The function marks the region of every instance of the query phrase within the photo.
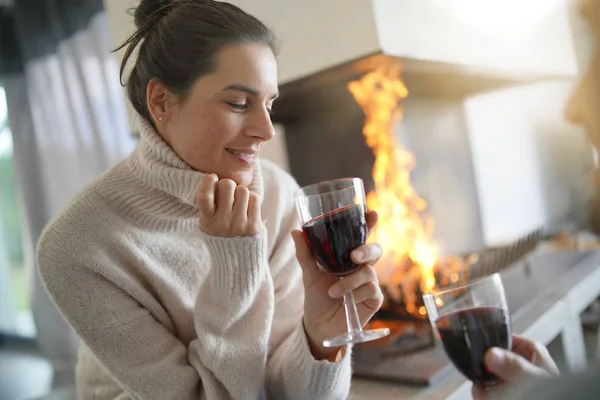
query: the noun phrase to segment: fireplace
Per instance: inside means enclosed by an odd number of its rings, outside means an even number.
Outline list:
[[[273,120],[284,127],[291,173],[301,185],[346,176],[358,176],[364,180],[369,208],[379,210],[381,221],[370,239],[383,245],[385,255],[376,268],[385,297],[384,304],[371,323],[375,327],[386,326],[393,332],[388,338],[358,346],[355,354],[363,360],[355,372],[369,374],[369,366],[380,357],[403,355],[433,346],[434,340],[421,295],[434,290],[464,284],[471,278],[494,272],[513,263],[533,249],[541,234],[536,232],[499,249],[485,249],[467,125],[463,103],[469,95],[530,82],[534,78],[486,73],[449,64],[403,59],[378,53],[352,61],[284,85],[280,88],[281,96],[275,106]],[[399,371],[399,380],[413,381],[423,379],[410,376],[414,371]]]
[[[419,294],[463,280],[464,256],[482,249],[484,244],[463,101],[471,94],[525,82],[528,79],[484,74],[452,65],[396,58],[381,54],[374,54],[284,85],[280,89],[282,95],[275,108],[274,121],[284,126],[291,173],[301,185],[344,176],[357,176],[363,179],[368,193],[368,207],[379,211],[381,220],[371,238],[384,246],[385,256],[378,267],[378,273],[389,299],[413,317],[422,318],[426,315]]]
[[[273,120],[282,127],[289,169],[300,185],[347,176],[361,177],[370,196],[369,207],[379,209],[382,221],[374,238],[386,247],[386,257],[376,266],[386,298],[373,323],[389,326],[395,334],[363,352],[372,363],[355,363],[357,373],[366,375],[369,369],[386,376],[390,367],[371,368],[380,356],[394,356],[432,345],[433,340],[420,295],[439,287],[457,285],[504,267],[527,253],[540,240],[540,232],[531,232],[561,217],[574,221],[573,210],[585,210],[585,197],[573,183],[584,185],[581,171],[587,146],[573,135],[563,137],[564,125],[559,127],[560,113],[552,104],[565,101],[571,82],[560,82],[547,88],[534,87],[531,94],[510,92],[547,79],[567,80],[578,74],[566,2],[558,0],[532,4],[514,1],[482,5],[474,0],[445,3],[426,1],[399,0],[270,2],[262,0],[248,0],[242,5],[274,29],[284,44],[279,56],[280,96],[274,106]],[[424,374],[410,375],[406,368],[389,379],[430,382],[435,369],[429,359],[420,364]],[[523,116],[531,110],[526,106],[541,100],[545,105],[533,111],[543,113],[541,129]],[[520,158],[517,164],[491,161],[498,153],[506,155],[516,148]],[[546,154],[551,147],[561,150],[560,167],[554,156]],[[507,118],[495,110],[510,110]],[[393,97],[389,102],[385,98],[388,88]],[[447,363],[444,356],[433,362]],[[539,177],[539,169],[550,174]],[[550,141],[547,132],[557,133]],[[557,193],[570,193],[567,199]]]

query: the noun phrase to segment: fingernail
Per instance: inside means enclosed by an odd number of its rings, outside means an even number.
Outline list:
[[[490,369],[494,370],[502,367],[504,363],[505,354],[500,348],[494,347],[487,352],[486,360],[486,364]]]
[[[338,286],[332,286],[334,287],[330,288],[329,293],[330,297],[335,298],[339,298],[341,295],[341,288]]]
[[[364,261],[365,254],[364,253],[364,252],[359,250],[359,251],[354,252],[355,259],[360,262]]]

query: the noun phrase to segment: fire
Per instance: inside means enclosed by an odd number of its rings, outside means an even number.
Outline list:
[[[367,194],[367,208],[379,211],[380,220],[376,229],[370,236],[370,241],[379,243],[384,249],[384,259],[378,265],[378,272],[381,281],[390,284],[399,284],[406,278],[410,268],[418,265],[418,277],[414,277],[419,282],[423,293],[428,293],[434,290],[436,285],[434,269],[439,259],[439,250],[433,239],[433,220],[423,215],[427,207],[427,202],[417,194],[410,181],[410,173],[415,164],[414,158],[395,137],[395,131],[402,118],[402,109],[399,105],[400,101],[408,96],[408,91],[400,75],[400,68],[396,66],[385,66],[365,75],[360,79],[349,83],[348,88],[365,113],[366,118],[363,130],[367,145],[372,149],[375,159],[372,175],[374,180],[375,190]],[[424,308],[416,309],[410,301],[406,307],[423,315]]]

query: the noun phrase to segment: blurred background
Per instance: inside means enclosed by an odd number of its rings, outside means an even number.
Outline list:
[[[589,205],[595,189],[590,175],[599,163],[584,130],[566,123],[563,111],[580,72],[589,63],[592,36],[578,14],[578,0],[481,1],[389,0],[233,0],[235,4],[258,17],[275,30],[283,45],[279,58],[281,95],[273,110],[278,136],[264,148],[263,157],[274,161],[303,184],[343,176],[360,176],[369,191],[369,206],[380,210],[386,220],[378,233],[387,253],[379,271],[388,292],[385,311],[376,322],[387,324],[403,323],[398,337],[404,337],[406,324],[418,323],[423,317],[419,294],[495,271],[509,269],[539,251],[571,255],[552,259],[568,270],[596,248],[596,233],[589,226]],[[121,0],[0,0],[0,400],[73,398],[77,340],[45,294],[36,273],[35,245],[45,225],[61,210],[78,189],[130,153],[136,143],[136,129],[117,74],[123,52],[110,52],[133,32],[133,21],[126,11],[138,2]],[[597,322],[593,290],[577,323],[586,340],[588,357],[594,357]],[[417,378],[435,390],[432,374],[415,378],[399,373],[390,379],[400,386]],[[384,96],[395,96],[397,107],[373,110]],[[515,294],[515,308],[534,300]],[[549,281],[557,282],[564,272],[559,267]],[[362,132],[366,127],[376,134],[367,140]],[[409,205],[407,212],[397,213],[398,205]],[[558,359],[564,351],[559,343],[555,350]],[[566,368],[577,362],[566,356]]]

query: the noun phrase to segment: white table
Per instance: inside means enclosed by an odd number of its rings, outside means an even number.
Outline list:
[[[533,295],[533,300],[512,315],[513,332],[547,345],[557,337],[561,336],[567,364],[571,371],[577,371],[586,368],[586,356],[584,338],[579,315],[600,295],[600,252],[587,254],[581,259],[576,261],[555,281]],[[453,368],[448,374],[434,386],[426,387],[419,387],[354,378],[349,400],[397,400],[408,399],[412,400],[431,399],[463,400],[471,398],[471,383]],[[518,265],[502,273],[504,279],[518,279],[518,274],[524,274],[524,265]],[[536,261],[539,255],[546,257],[550,255],[542,249],[532,256],[535,273],[543,273],[544,264]],[[570,254],[560,253],[556,257],[568,257]],[[574,259],[579,257],[572,253]]]

